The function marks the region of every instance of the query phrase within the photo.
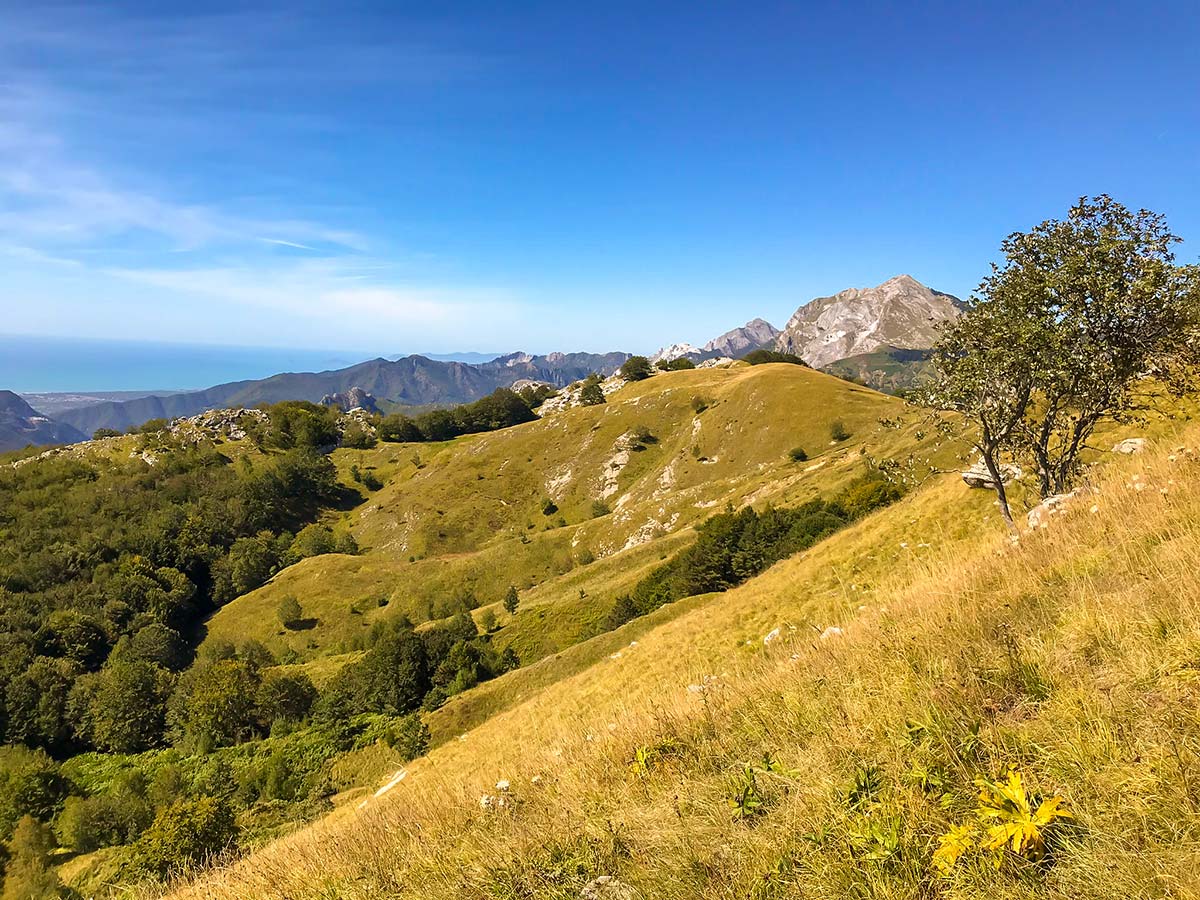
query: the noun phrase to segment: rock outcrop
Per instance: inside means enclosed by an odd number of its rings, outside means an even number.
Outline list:
[[[1067,510],[1067,505],[1079,494],[1079,488],[1070,492],[1048,497],[1028,512],[1026,519],[1029,529],[1044,529],[1049,527],[1050,522],[1053,517],[1063,515]]]
[[[1144,451],[1146,444],[1146,438],[1127,438],[1117,443],[1111,448],[1111,452],[1130,455]]]
[[[881,347],[909,349],[928,348],[935,342],[938,324],[957,316],[962,308],[962,302],[950,295],[932,290],[908,275],[900,275],[874,288],[845,290],[829,297],[817,298],[798,309],[776,340],[775,349],[800,356],[811,366],[818,368],[848,357],[871,352]]]
[[[328,394],[322,397],[320,405],[329,406],[335,406],[344,412],[355,409],[360,409],[373,413],[380,412],[376,400],[370,393],[358,386],[354,386],[347,391]]]
[[[968,487],[994,489],[995,482],[982,459],[961,473],[961,477]],[[1007,484],[1023,475],[1020,467],[1014,464],[1001,464],[999,471],[1002,483]]]

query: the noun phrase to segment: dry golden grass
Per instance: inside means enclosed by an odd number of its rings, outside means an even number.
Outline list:
[[[506,626],[495,636],[498,647],[512,646],[526,665],[595,634],[617,594],[627,591],[645,571],[692,539],[690,528],[727,504],[794,504],[833,493],[863,471],[866,459],[918,457],[953,464],[952,455],[929,433],[919,437],[923,416],[895,399],[802,367],[779,365],[674,372],[622,387],[604,406],[574,409],[534,422],[437,445],[382,445],[370,451],[339,450],[335,455],[340,471],[372,469],[388,482],[343,517],[364,551],[358,556],[331,554],[307,559],[282,571],[269,583],[227,604],[206,623],[210,637],[238,642],[252,637],[303,662],[346,653],[378,620],[403,614],[417,623],[447,615],[446,602],[468,590]],[[657,440],[627,458],[608,482],[610,515],[594,516],[592,508],[624,436],[639,425],[648,428]],[[315,627],[297,632],[283,628],[275,611],[285,595],[297,596]],[[510,583],[521,589],[521,609],[511,623],[499,603]],[[851,432],[849,440],[831,445],[828,427],[839,417]],[[806,446],[811,461],[799,465],[786,458],[789,448]],[[551,496],[560,509],[547,517],[540,507]],[[698,415],[692,407],[694,396],[711,404]],[[902,427],[883,427],[884,418],[908,420]]]
[[[595,875],[615,874],[648,898],[904,897],[1177,898],[1200,896],[1200,461],[1174,447],[1200,443],[1200,428],[1194,427],[1136,457],[1111,462],[1062,519],[1010,546],[982,492],[968,492],[953,478],[942,479],[739,588],[701,601],[637,637],[637,644],[545,686],[409,767],[408,777],[360,810],[347,805],[331,817],[174,891],[178,898],[572,898]],[[999,869],[969,855],[946,880],[930,864],[938,836],[972,812],[976,777],[992,778],[1015,766],[1037,792],[1063,794],[1078,820],[1048,864],[1037,867],[1011,860]],[[789,771],[759,777],[767,811],[748,825],[730,815],[738,772],[769,752]],[[878,772],[874,800],[856,808],[845,787],[868,769]],[[512,782],[505,808],[479,806],[499,778]],[[922,789],[920,772],[937,772],[937,790]],[[649,766],[630,771],[639,748],[649,753]],[[870,828],[896,838],[882,852]],[[819,631],[836,622],[844,632],[820,639]],[[761,637],[777,626],[782,636],[765,647]]]

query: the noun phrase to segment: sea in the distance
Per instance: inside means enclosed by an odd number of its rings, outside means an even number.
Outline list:
[[[205,388],[220,383],[265,377],[282,372],[322,371],[344,367],[381,355],[367,351],[322,350],[100,340],[34,336],[0,335],[0,388],[20,393],[145,391],[176,391]]]

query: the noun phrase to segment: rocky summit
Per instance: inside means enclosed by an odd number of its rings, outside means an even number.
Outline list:
[[[723,334],[705,344],[702,350],[705,355],[738,358],[756,349],[772,346],[780,334],[779,330],[762,318],[755,318],[744,325]]]
[[[813,367],[821,367],[848,357],[871,352],[884,346],[905,349],[931,347],[936,340],[938,324],[958,315],[963,306],[962,301],[951,295],[930,289],[909,275],[899,275],[874,288],[844,290],[832,296],[814,299],[797,310],[777,339],[776,349],[800,356]]]

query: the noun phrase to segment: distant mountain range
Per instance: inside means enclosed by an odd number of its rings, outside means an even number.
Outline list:
[[[8,408],[0,407],[0,448],[79,440],[101,428],[125,430],[152,419],[191,416],[212,408],[247,407],[287,400],[325,401],[345,405],[347,397],[369,395],[384,408],[445,406],[473,401],[499,388],[533,380],[561,387],[597,372],[608,376],[630,357],[628,353],[553,353],[538,356],[517,352],[480,362],[471,354],[448,354],[452,359],[413,355],[394,360],[379,358],[331,371],[277,374],[268,378],[224,383],[204,390],[116,399],[59,411],[54,420],[40,414],[14,394],[3,392]],[[653,361],[686,357],[696,362],[719,357],[739,358],[760,347],[796,354],[813,366],[890,392],[910,387],[925,358],[921,352],[934,344],[939,323],[958,315],[964,304],[953,296],[930,289],[906,274],[872,288],[849,289],[802,304],[781,331],[759,317],[698,347],[678,342],[655,353]]]
[[[287,400],[318,402],[329,396],[349,393],[354,387],[392,404],[407,406],[450,405],[469,402],[520,380],[538,380],[562,387],[595,371],[611,375],[630,355],[625,353],[554,353],[538,356],[515,352],[481,364],[434,360],[416,355],[394,360],[379,358],[341,369],[317,373],[282,373],[269,378],[228,383],[198,391],[101,403],[62,412],[58,420],[90,436],[98,428],[126,429],[159,417],[172,418],[194,415],[211,408],[248,407]]]
[[[19,449],[32,445],[71,443],[84,440],[86,436],[71,426],[50,419],[40,414],[18,395],[10,391],[0,389],[0,451]]]

